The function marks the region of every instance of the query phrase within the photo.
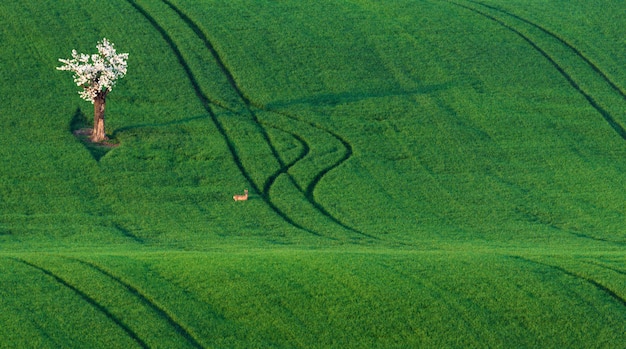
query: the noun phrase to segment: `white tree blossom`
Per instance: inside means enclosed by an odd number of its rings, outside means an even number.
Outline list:
[[[70,71],[74,73],[74,80],[77,85],[84,89],[78,93],[85,100],[93,103],[98,94],[106,96],[115,84],[117,79],[124,77],[127,70],[127,65],[128,53],[117,53],[113,44],[105,38],[96,45],[98,53],[90,55],[81,53],[79,54],[76,50],[72,50],[72,59],[59,59],[64,65],[56,68],[59,70]]]

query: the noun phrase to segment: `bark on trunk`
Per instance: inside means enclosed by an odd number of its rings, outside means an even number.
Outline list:
[[[101,142],[107,139],[105,133],[105,115],[106,93],[99,93],[94,100],[94,124],[91,139],[94,142]]]

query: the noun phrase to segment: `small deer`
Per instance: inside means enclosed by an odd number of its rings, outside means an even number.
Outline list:
[[[244,191],[244,195],[234,195],[233,197],[234,201],[244,201],[248,200],[248,191],[246,188]]]

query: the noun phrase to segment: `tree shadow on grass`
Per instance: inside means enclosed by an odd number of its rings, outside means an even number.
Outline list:
[[[127,126],[116,129],[112,134],[107,134],[107,139],[102,142],[92,142],[90,137],[92,133],[93,123],[80,108],[77,108],[70,122],[70,130],[72,133],[90,153],[95,160],[98,161],[111,150],[119,145],[118,135],[126,131],[131,131],[137,129],[152,127],[164,127],[185,124],[194,121],[208,118],[208,115],[199,115],[177,120],[161,123],[147,123]]]
[[[98,161],[111,150],[119,145],[116,141],[114,137],[101,142],[95,142],[91,141],[92,125],[87,117],[80,108],[77,108],[70,122],[70,130],[72,133],[85,147],[96,161]]]
[[[127,131],[131,131],[136,129],[147,128],[152,128],[165,127],[177,125],[181,125],[192,122],[196,120],[208,119],[208,116],[203,114],[203,115],[192,116],[187,118],[176,120],[160,123],[146,123],[127,126],[121,127],[117,129],[112,133],[111,137],[114,139],[120,134]]]

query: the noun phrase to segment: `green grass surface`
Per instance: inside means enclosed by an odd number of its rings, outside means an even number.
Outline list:
[[[626,342],[626,84],[626,34],[619,1],[551,1],[209,1],[148,0],[72,1],[56,2],[21,1],[0,4],[0,258],[0,347],[126,347],[260,348],[265,347],[448,347],[619,348]],[[118,146],[110,149],[87,147],[71,133],[90,120],[93,106],[80,100],[70,76],[54,69],[74,49],[87,53],[104,36],[121,52],[130,52],[128,74],[107,98],[107,132]],[[251,200],[234,203],[231,196],[249,188]]]

